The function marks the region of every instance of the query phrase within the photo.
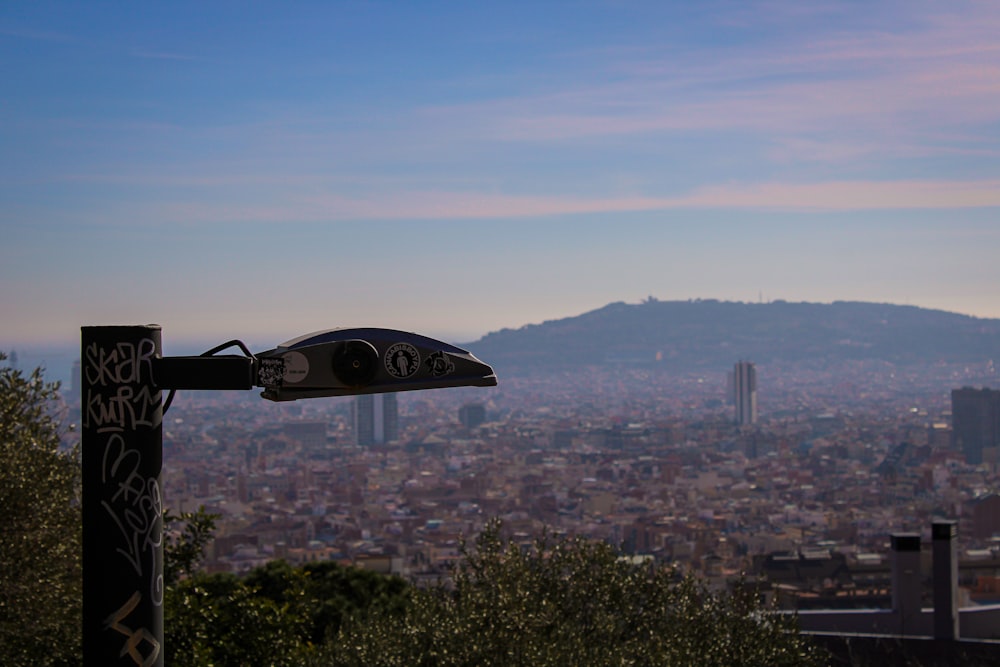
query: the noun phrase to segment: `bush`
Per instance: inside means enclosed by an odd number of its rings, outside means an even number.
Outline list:
[[[82,607],[80,469],[78,449],[60,451],[60,426],[50,413],[59,385],[43,382],[40,369],[25,377],[19,370],[0,366],[0,564],[0,662],[6,666],[78,664],[82,647]]]
[[[350,623],[314,664],[353,666],[420,666],[691,665],[795,666],[821,664],[817,652],[796,632],[793,619],[763,611],[752,596],[745,593],[713,593],[693,577],[679,577],[673,569],[633,564],[608,545],[579,539],[537,540],[529,550],[500,538],[500,524],[492,523],[476,541],[474,549],[463,548],[465,562],[455,569],[453,583],[416,593],[404,612],[375,611]]]

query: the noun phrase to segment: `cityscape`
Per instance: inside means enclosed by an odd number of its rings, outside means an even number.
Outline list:
[[[461,543],[477,535],[491,518],[500,518],[509,537],[529,542],[542,534],[581,536],[610,543],[627,553],[694,572],[722,588],[747,575],[772,588],[779,602],[788,609],[890,606],[890,535],[903,532],[929,537],[933,520],[957,520],[962,604],[966,606],[1000,601],[1000,497],[997,493],[1000,397],[993,363],[901,366],[865,359],[832,370],[737,360],[731,368],[677,375],[654,366],[596,366],[563,372],[515,373],[491,389],[453,389],[368,395],[271,404],[248,392],[180,392],[164,418],[163,493],[166,507],[178,513],[203,509],[218,516],[217,530],[203,566],[209,571],[243,574],[277,558],[296,565],[329,560],[426,582],[439,581],[458,560]],[[78,363],[65,396],[70,421],[80,422]],[[811,567],[789,568],[789,558]]]

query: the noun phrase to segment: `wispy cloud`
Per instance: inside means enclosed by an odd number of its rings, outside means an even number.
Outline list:
[[[426,112],[465,123],[477,118],[481,134],[514,141],[551,142],[600,137],[665,133],[752,131],[792,149],[802,147],[801,160],[842,160],[866,144],[890,156],[909,153],[920,133],[1000,122],[1000,11],[995,4],[964,4],[949,14],[932,7],[911,19],[909,28],[874,26],[863,29],[797,34],[763,45],[687,50],[667,49],[638,58],[634,49],[624,49],[621,58],[604,66],[617,75],[613,82],[594,85],[556,81],[546,93],[430,109]],[[815,133],[826,134],[824,151],[815,151]],[[937,153],[937,145],[924,144],[924,153]],[[911,132],[906,138],[899,135],[901,125]]]
[[[706,187],[678,201],[680,206],[734,208],[748,208],[780,210],[823,211],[937,209],[956,209],[1000,206],[1000,180],[966,182],[960,181],[895,181],[883,182],[861,181],[838,181],[810,184],[765,183],[757,185],[717,186]]]
[[[0,35],[16,38],[47,42],[68,42],[75,41],[73,37],[65,33],[53,31],[37,30],[20,27],[13,27],[0,25]]]
[[[887,182],[832,182],[808,184],[767,183],[755,185],[726,185],[701,188],[681,197],[616,197],[602,198],[509,196],[492,194],[455,193],[408,193],[386,200],[356,200],[339,197],[314,200],[313,205],[314,215],[352,218],[489,218],[536,217],[588,213],[610,213],[689,208],[735,208],[777,210],[834,211],[885,209],[932,209],[1000,206],[1000,180],[979,182],[915,181]]]
[[[119,210],[117,214],[136,219],[151,219],[189,224],[259,222],[332,222],[345,220],[506,219],[684,209],[728,209],[813,212],[838,211],[1000,208],[1000,180],[969,182],[945,181],[900,181],[886,182],[838,181],[804,184],[772,183],[708,186],[677,197],[606,197],[524,196],[485,193],[439,192],[397,192],[375,197],[355,197],[336,194],[289,198],[275,197],[261,204],[159,203],[147,211]]]
[[[145,59],[165,60],[186,61],[194,61],[198,59],[193,56],[184,54],[165,52],[136,51],[131,54],[135,57]]]
[[[899,176],[898,164],[925,159],[1000,156],[1000,41],[1000,4],[964,3],[959,10],[937,5],[918,5],[904,20],[845,25],[816,21],[802,33],[784,33],[766,43],[754,38],[728,46],[638,44],[619,49],[599,45],[600,76],[554,70],[534,72],[529,93],[482,101],[439,105],[402,101],[373,113],[356,112],[330,99],[293,108],[262,105],[233,122],[218,119],[183,122],[91,120],[84,134],[69,121],[45,121],[78,140],[128,147],[97,158],[87,149],[85,164],[68,166],[51,180],[138,186],[159,202],[139,217],[204,222],[375,219],[491,219],[692,208],[735,208],[809,211],[998,207],[1000,171],[984,171],[967,184],[957,176],[917,179],[912,174],[954,174],[918,167]],[[652,160],[629,150],[665,137],[716,143],[703,154],[688,147],[683,159],[723,164],[733,156],[750,165],[770,163],[777,169],[748,173],[744,167],[720,174],[707,168],[687,182],[685,194],[664,186]],[[568,195],[574,184],[554,167],[535,171],[530,152],[564,150],[596,185],[589,198]],[[136,57],[188,61],[192,57],[168,51],[135,51]],[[831,3],[807,10],[809,16],[844,15],[843,5]],[[793,24],[803,17],[790,3],[773,3]],[[754,145],[728,153],[729,139]],[[895,172],[877,166],[896,159]],[[605,156],[619,163],[604,171]]]

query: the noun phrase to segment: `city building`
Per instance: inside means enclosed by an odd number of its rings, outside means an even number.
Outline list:
[[[1000,443],[1000,391],[985,388],[979,389],[964,387],[960,389],[953,389],[951,393],[952,405],[952,426],[953,448],[963,453],[967,463],[975,465],[981,463],[985,460],[996,462],[997,447]]]
[[[304,453],[312,453],[321,452],[325,449],[327,442],[327,425],[325,421],[295,421],[282,424],[282,431],[285,437],[299,445]]]
[[[469,403],[460,407],[459,412],[459,422],[466,428],[471,429],[483,424],[486,420],[486,411],[484,405],[477,403]]]
[[[383,444],[398,439],[398,412],[397,397],[395,393],[385,393],[356,396],[353,403],[353,422],[355,437],[355,441],[358,446],[370,446],[374,444]]]
[[[757,389],[755,365],[751,362],[741,361],[735,365],[733,373],[733,398],[735,406],[735,422],[740,425],[749,425],[757,423]]]

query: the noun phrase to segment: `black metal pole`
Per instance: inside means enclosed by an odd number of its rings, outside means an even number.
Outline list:
[[[161,354],[161,333],[159,325],[82,327],[81,376],[82,393],[83,631],[84,665],[88,667],[130,665],[163,666],[163,538],[161,480],[162,454],[162,396],[154,381],[154,359]]]

